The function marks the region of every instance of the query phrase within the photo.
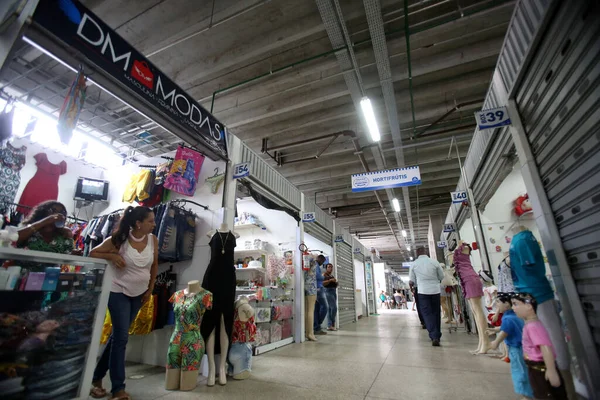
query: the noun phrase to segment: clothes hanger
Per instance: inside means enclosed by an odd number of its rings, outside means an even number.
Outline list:
[[[219,169],[217,166],[214,170],[214,174],[210,177],[205,179],[205,182],[209,184],[211,188],[211,192],[212,194],[216,194],[218,192],[220,184],[225,181],[225,173],[223,173],[219,174]]]

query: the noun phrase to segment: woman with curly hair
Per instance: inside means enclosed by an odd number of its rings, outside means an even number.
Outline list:
[[[32,250],[57,253],[68,254],[72,253],[74,249],[73,235],[71,231],[64,227],[67,214],[66,207],[61,203],[57,201],[47,201],[37,205],[31,212],[23,224],[25,226],[18,231],[17,247]]]

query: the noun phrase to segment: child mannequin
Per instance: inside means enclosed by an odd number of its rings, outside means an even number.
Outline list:
[[[512,301],[513,309],[517,316],[525,321],[522,339],[524,358],[528,368],[529,381],[533,390],[534,397],[538,399],[567,399],[566,391],[563,379],[556,364],[556,354],[547,331],[542,323],[537,317],[537,303],[531,294],[525,293],[514,294]]]
[[[528,374],[528,370],[523,357],[522,340],[522,335],[524,324],[511,308],[512,305],[510,295],[505,293],[500,293],[497,298],[497,309],[498,313],[503,313],[502,323],[496,339],[491,344],[491,349],[497,349],[500,344],[505,341],[508,349],[511,367],[511,374],[515,392],[520,395],[522,400],[533,398],[533,392],[529,382]]]

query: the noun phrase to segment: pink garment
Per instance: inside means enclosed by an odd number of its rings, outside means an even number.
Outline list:
[[[131,297],[136,297],[143,294],[147,290],[150,279],[150,270],[154,260],[154,235],[148,235],[147,244],[143,251],[139,252],[129,244],[129,239],[122,244],[119,253],[125,261],[126,267],[122,269],[117,268],[113,266],[114,273],[111,291],[117,293],[122,293]]]
[[[473,268],[468,254],[462,254],[463,244],[455,250],[453,259],[456,271],[459,277],[464,297],[467,298],[483,297],[483,285],[478,275]]]
[[[548,333],[542,322],[538,320],[526,322],[523,330],[522,343],[524,356],[525,360],[538,361],[543,361],[543,355],[540,346],[546,345],[550,347],[555,358],[556,358],[556,354]]]
[[[18,204],[32,208],[43,202],[51,200],[57,200],[59,191],[59,177],[67,172],[67,165],[65,161],[55,164],[51,163],[48,159],[46,153],[39,153],[34,156],[37,167],[37,171],[27,184],[18,202]],[[18,207],[16,210],[26,215],[31,211],[24,207]]]

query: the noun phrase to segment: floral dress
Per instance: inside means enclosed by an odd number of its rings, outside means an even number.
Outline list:
[[[0,150],[0,203],[13,203],[15,199],[21,180],[20,172],[26,162],[26,153],[27,147],[25,146],[18,148],[13,147],[10,143],[7,143],[6,147]]]
[[[305,295],[317,295],[317,280],[316,273],[317,263],[314,257],[310,255],[304,257],[304,283]]]
[[[176,325],[170,341],[167,359],[167,369],[180,369],[186,371],[196,371],[200,369],[200,363],[205,351],[205,345],[200,330],[201,321],[205,311],[212,308],[212,293],[204,289],[198,293],[193,295],[186,295],[185,290],[180,290],[173,294],[169,300],[174,305],[175,321]]]

